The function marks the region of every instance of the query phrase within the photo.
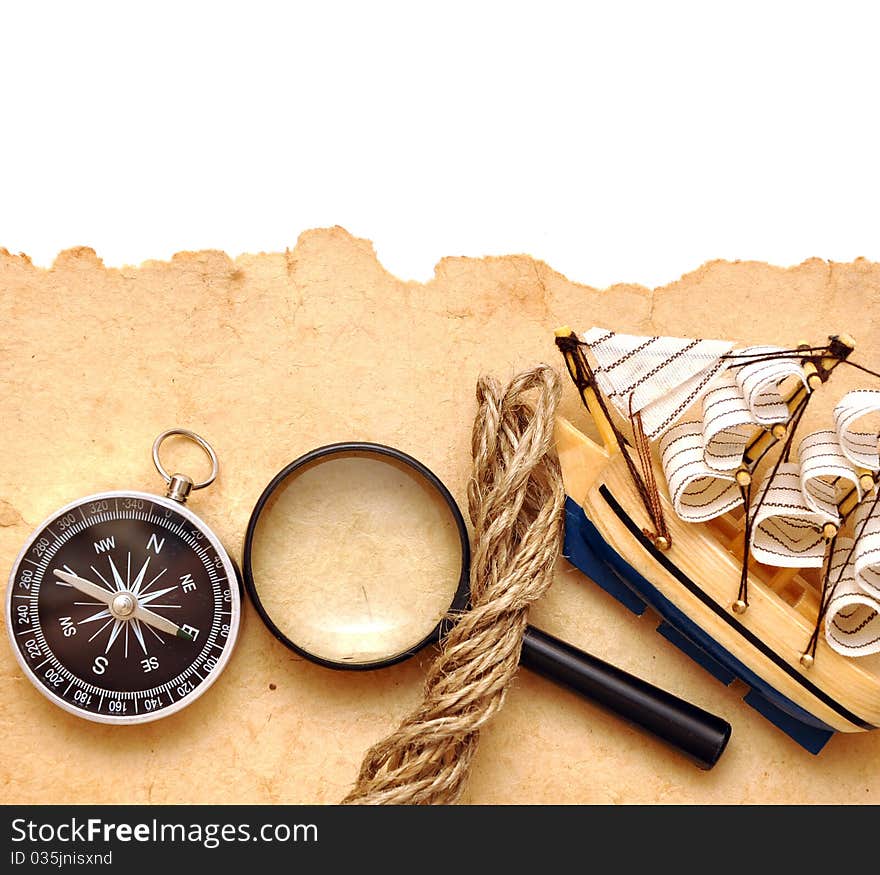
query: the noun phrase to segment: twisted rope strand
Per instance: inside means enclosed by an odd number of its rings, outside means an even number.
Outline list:
[[[356,784],[343,802],[349,804],[432,804],[457,802],[464,790],[481,729],[500,711],[517,668],[529,606],[548,589],[561,545],[564,493],[558,462],[552,454],[554,417],[561,390],[557,373],[547,365],[539,365],[516,376],[506,388],[490,377],[481,377],[477,385],[478,408],[472,436],[473,470],[468,489],[468,508],[475,535],[470,574],[471,607],[449,631],[427,676],[423,702],[388,736],[365,754]],[[533,405],[525,397],[537,392]]]

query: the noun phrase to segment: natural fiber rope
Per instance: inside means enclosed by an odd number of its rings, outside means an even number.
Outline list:
[[[478,410],[473,429],[473,472],[468,491],[469,512],[475,533],[470,578],[472,608],[451,628],[427,677],[423,702],[387,737],[366,752],[355,787],[343,801],[358,804],[421,804],[454,803],[462,795],[481,729],[503,706],[506,692],[516,672],[529,606],[549,588],[561,543],[564,493],[558,462],[552,454],[554,415],[561,389],[556,372],[545,364],[517,375],[505,389],[491,377],[481,377],[477,385]],[[537,390],[534,405],[525,396]]]

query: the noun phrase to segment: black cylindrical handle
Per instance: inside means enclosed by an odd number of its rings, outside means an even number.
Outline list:
[[[621,670],[534,627],[528,627],[524,636],[520,664],[565,685],[600,704],[627,720],[647,730],[685,754],[702,769],[710,769],[720,757],[730,737],[732,727],[725,720]]]

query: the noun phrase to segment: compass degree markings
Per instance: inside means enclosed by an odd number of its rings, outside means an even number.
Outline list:
[[[105,713],[108,696],[115,699],[127,699],[139,696],[155,696],[155,704],[151,701],[151,706],[164,706],[164,697],[168,698],[170,704],[176,704],[175,684],[180,684],[189,675],[199,683],[212,674],[217,663],[217,657],[206,655],[213,649],[224,650],[215,644],[220,621],[216,611],[204,638],[197,628],[192,627],[182,621],[180,626],[150,609],[154,608],[159,610],[187,608],[185,598],[182,604],[169,604],[169,599],[161,597],[170,591],[177,592],[181,585],[165,588],[160,592],[153,593],[152,588],[159,579],[168,572],[170,568],[159,570],[154,567],[151,571],[146,561],[138,569],[141,559],[132,569],[130,552],[126,557],[126,566],[122,566],[121,551],[117,551],[117,555],[108,558],[108,565],[103,567],[103,574],[94,566],[90,566],[94,576],[91,580],[100,580],[105,586],[94,585],[105,593],[103,597],[93,592],[86,594],[86,598],[75,602],[71,599],[69,603],[88,609],[94,609],[88,614],[107,612],[102,618],[91,620],[90,632],[96,629],[89,641],[108,631],[107,637],[123,638],[127,647],[129,637],[138,641],[137,645],[131,642],[135,657],[148,653],[149,636],[144,633],[144,625],[150,631],[150,635],[164,645],[168,643],[166,637],[171,632],[149,624],[148,620],[154,616],[168,624],[176,636],[192,642],[199,638],[198,652],[194,652],[195,661],[189,665],[182,674],[146,691],[122,692],[91,684],[81,678],[77,680],[53,653],[42,633],[38,619],[34,619],[33,633],[54,668],[63,674],[70,681],[61,696],[66,699],[72,687],[101,697],[96,712]],[[178,536],[193,552],[209,578],[208,589],[213,595],[216,607],[222,604],[222,582],[228,579],[217,572],[225,571],[220,567],[220,560],[211,553],[211,548],[222,556],[222,546],[218,547],[209,529],[209,543],[199,543],[197,532],[192,533],[183,525],[170,517],[174,510],[165,509],[164,518],[156,511],[163,509],[148,503],[148,513],[133,513],[128,506],[122,508],[121,499],[111,495],[107,497],[114,499],[117,516],[112,513],[103,513],[92,510],[87,517],[80,506],[76,508],[82,520],[58,535],[50,532],[57,542],[48,550],[39,563],[35,563],[34,590],[30,596],[21,596],[25,600],[30,600],[30,614],[34,615],[38,610],[38,593],[44,574],[53,568],[53,559],[70,537],[86,530],[99,523],[111,522],[114,518],[125,519],[140,519],[161,527]],[[136,602],[145,612],[140,620],[134,616],[134,611],[127,615],[110,609],[111,601],[121,594],[129,598],[137,587]],[[158,533],[153,543],[147,547],[157,553],[162,549],[164,540]],[[59,579],[51,581],[61,586],[70,586],[82,590],[67,581]],[[125,709],[114,708],[112,704],[109,708],[110,715],[125,713]],[[149,589],[152,597],[140,604],[141,598]],[[138,506],[143,506],[142,496],[138,495]],[[70,575],[75,572],[67,565],[65,569]],[[135,715],[141,709],[134,702]],[[93,701],[88,710],[96,711]],[[136,577],[142,569],[139,585]],[[184,594],[189,591],[184,584],[182,589]],[[120,590],[120,582],[124,577],[125,581]],[[138,640],[138,631],[140,636],[144,641]],[[139,553],[133,550],[135,557]],[[82,611],[81,617],[88,611]],[[180,576],[185,585],[186,580]]]

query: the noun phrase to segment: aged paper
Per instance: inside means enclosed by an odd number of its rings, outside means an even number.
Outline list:
[[[289,252],[230,257],[215,251],[187,253],[136,268],[108,269],[89,248],[63,252],[49,271],[0,249],[0,413],[4,445],[0,463],[0,566],[5,576],[25,538],[54,509],[84,494],[120,488],[160,491],[148,453],[154,436],[173,425],[192,428],[210,438],[221,457],[222,473],[214,487],[193,496],[191,504],[238,558],[250,509],[266,483],[280,467],[314,446],[347,438],[398,445],[433,468],[464,505],[476,378],[485,371],[503,378],[540,360],[562,366],[552,340],[555,326],[605,324],[633,333],[714,336],[744,342],[789,344],[847,330],[856,337],[863,362],[880,365],[880,265],[861,260],[845,265],[813,259],[788,270],[757,263],[712,262],[660,289],[621,285],[603,291],[576,284],[529,257],[445,258],[428,284],[400,281],[382,268],[370,243],[338,228],[306,232]],[[6,640],[0,647],[0,786],[5,803],[85,803],[334,802],[347,792],[366,748],[388,732],[419,698],[427,653],[396,667],[373,673],[334,673],[299,659],[274,640],[247,605],[239,645],[224,675],[208,693],[184,711],[152,724],[123,728],[87,723],[51,705],[23,677]],[[731,744],[714,771],[702,773],[660,743],[543,679],[521,672],[504,710],[483,736],[466,799],[471,802],[877,802],[880,797],[880,734],[837,735],[818,758],[807,754],[654,632],[650,619],[637,619],[561,560],[555,586],[533,613],[535,624],[729,719],[734,728]],[[573,387],[566,383],[563,413],[584,422]],[[848,373],[839,380],[841,390],[857,383]]]

